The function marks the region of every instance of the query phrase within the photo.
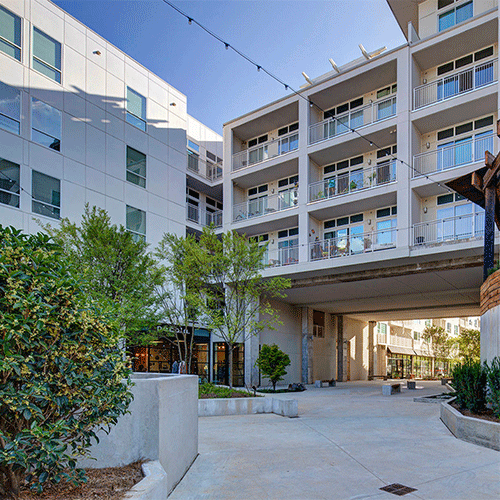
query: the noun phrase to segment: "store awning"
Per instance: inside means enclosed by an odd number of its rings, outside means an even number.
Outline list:
[[[200,337],[209,339],[210,337],[210,331],[206,329],[202,328],[195,328],[195,329],[194,333],[195,337]]]
[[[415,351],[413,349],[399,346],[387,346],[387,348],[391,353],[396,354],[415,355]]]
[[[427,351],[425,351],[418,349],[414,349],[416,355],[418,356],[429,357],[433,357],[432,354]]]

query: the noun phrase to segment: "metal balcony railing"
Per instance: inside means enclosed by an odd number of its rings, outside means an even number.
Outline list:
[[[380,332],[377,336],[377,343],[391,346],[398,346],[402,347],[413,348],[413,339],[396,335],[380,334]]]
[[[271,250],[268,250],[266,256],[268,260],[268,267],[279,267],[298,264],[299,260],[299,249],[297,245],[291,245],[284,248],[280,248]]]
[[[298,192],[296,188],[294,188],[287,191],[278,193],[277,195],[266,196],[249,200],[245,202],[233,205],[233,222],[236,222],[252,218],[271,214],[275,212],[282,211],[297,206],[298,202]]]
[[[497,59],[493,59],[473,66],[469,68],[443,77],[415,88],[414,95],[413,109],[415,110],[453,97],[482,87],[497,81]]]
[[[232,158],[232,171],[236,171],[246,167],[260,163],[275,157],[289,153],[298,149],[299,133],[300,132],[296,131],[295,132],[261,144],[234,154]]]
[[[493,134],[480,137],[471,138],[461,141],[457,144],[452,144],[430,151],[414,155],[412,177],[416,178],[424,175],[478,162],[484,162],[486,150],[493,151]]]
[[[313,324],[313,336],[319,338],[324,338],[325,336],[325,329],[323,325],[321,325]]]
[[[211,212],[189,203],[187,203],[187,211],[186,216],[187,220],[203,226],[209,226],[213,224],[216,228],[222,227],[223,216],[223,212],[219,210],[214,212]]]
[[[418,223],[413,225],[413,245],[418,246],[432,244],[437,244],[475,238],[482,238],[484,234],[484,212],[479,213],[468,214],[425,222]]]
[[[187,167],[189,171],[193,172],[201,176],[210,181],[214,181],[223,177],[223,167],[222,163],[216,163],[209,161],[210,160],[205,161],[195,155],[188,154],[188,163]]]
[[[395,227],[366,233],[352,234],[314,242],[309,244],[309,261],[315,261],[338,257],[354,255],[372,252],[396,247],[396,236],[397,230]]]
[[[393,116],[396,114],[396,95],[389,98],[374,102],[362,107],[356,108],[348,112],[312,125],[309,128],[309,134],[308,143],[309,145],[347,133],[354,129],[360,128],[376,122],[384,120]]]
[[[387,162],[369,167],[363,167],[363,165],[358,169],[336,175],[326,179],[309,184],[308,197],[308,201],[310,202],[332,198],[341,195],[372,188],[392,182],[396,180],[396,161],[392,160]]]

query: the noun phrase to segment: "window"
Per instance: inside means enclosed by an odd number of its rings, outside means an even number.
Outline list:
[[[146,131],[146,98],[129,87],[127,87],[127,117],[126,115],[127,122],[144,131]]]
[[[287,229],[278,231],[278,250],[279,260],[281,263],[281,265],[285,265],[296,264],[299,260],[299,253],[298,245],[299,241],[298,236],[298,228]]]
[[[376,213],[377,219],[376,228],[377,230],[375,242],[377,249],[388,247],[393,247],[396,245],[397,221],[397,205],[396,206],[378,209]]]
[[[61,112],[49,105],[35,98],[32,98],[32,140],[44,146],[60,152],[61,140]]]
[[[59,83],[61,83],[61,44],[35,27],[33,27],[33,68],[46,76]]]
[[[32,211],[41,215],[56,219],[60,219],[60,180],[33,170],[32,175]]]
[[[450,328],[452,327],[451,323],[447,322],[446,327],[447,333],[451,333],[452,329]]]
[[[454,325],[454,334],[457,335],[458,335],[459,331],[459,329],[458,325]]]
[[[0,158],[0,203],[19,208],[20,194],[20,166],[7,160]]]
[[[146,241],[146,213],[142,210],[126,205],[126,229],[132,233],[134,241]]]
[[[457,6],[443,13],[438,15],[438,31],[442,31],[473,17],[473,3],[474,2],[470,1]],[[447,5],[451,4],[451,2],[441,2],[443,7]]]
[[[325,334],[325,313],[321,311],[313,310],[313,336],[316,337],[320,338],[324,338]]]
[[[0,51],[20,61],[21,59],[21,18],[12,13],[0,5]]]
[[[188,140],[188,147],[197,153],[199,153],[200,150],[199,145],[194,142],[190,140]],[[215,160],[215,157],[214,158]]]
[[[414,340],[419,341],[420,339],[420,332],[415,331],[414,330],[413,335]]]
[[[16,134],[20,134],[20,91],[1,82],[0,83],[0,127]]]
[[[126,160],[126,165],[127,171],[126,176],[126,180],[137,185],[144,188],[146,187],[146,155],[128,146],[127,145]]]
[[[387,324],[383,323],[377,323],[378,333],[383,334],[385,335],[387,332]]]

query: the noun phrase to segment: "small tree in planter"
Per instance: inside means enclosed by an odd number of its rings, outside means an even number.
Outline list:
[[[287,372],[285,368],[290,365],[291,361],[288,355],[279,349],[279,348],[276,344],[270,345],[263,344],[259,356],[255,364],[261,370],[262,374],[272,382],[274,393],[276,390],[276,383],[281,380],[283,380],[283,377]]]
[[[115,424],[119,416],[125,413],[131,400],[129,370],[118,347],[118,328],[88,303],[81,284],[71,275],[68,261],[61,249],[42,234],[27,236],[12,228],[5,229],[0,226],[0,373],[0,498],[18,498],[21,484],[27,482],[34,490],[41,491],[46,484],[67,480],[76,484],[84,479],[83,471],[77,469],[77,458],[86,455],[98,430]]]

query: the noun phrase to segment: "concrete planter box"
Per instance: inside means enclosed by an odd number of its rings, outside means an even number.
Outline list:
[[[440,416],[442,421],[455,437],[485,447],[500,451],[500,423],[464,416],[449,404],[455,400],[454,398],[445,403],[441,403]]]
[[[125,494],[123,498],[125,500],[165,500],[168,495],[168,486],[167,475],[159,461],[153,461],[142,464],[142,469],[145,477]]]
[[[282,399],[267,397],[250,397],[248,398],[225,398],[203,399],[198,399],[198,414],[200,417],[215,416],[239,415],[265,413],[273,413],[288,417],[298,417],[298,401],[291,399]]]
[[[134,383],[132,390],[134,398],[129,408],[130,414],[122,416],[108,434],[102,431],[98,434],[100,441],[91,447],[90,453],[96,460],[85,459],[79,463],[79,467],[92,468],[116,467],[129,464],[138,460],[158,460],[166,473],[167,486],[164,490],[166,495],[170,493],[188,470],[198,454],[198,377],[191,375],[178,375],[135,373],[131,376]]]

